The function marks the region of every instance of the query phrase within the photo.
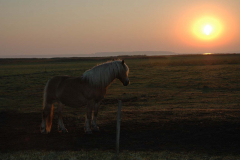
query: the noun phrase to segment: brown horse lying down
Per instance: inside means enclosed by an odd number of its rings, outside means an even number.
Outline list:
[[[110,85],[116,78],[120,80],[126,87],[129,83],[128,75],[129,71],[128,66],[124,62],[124,60],[118,60],[104,63],[96,66],[91,69],[86,71],[81,77],[61,76],[56,76],[49,80],[46,85],[44,90],[43,111],[41,130],[42,133],[46,133],[50,132],[52,123],[53,113],[53,103],[57,102],[58,104],[57,110],[58,116],[58,123],[60,132],[67,132],[67,130],[64,126],[62,118],[62,109],[64,105],[72,107],[76,107],[87,106],[87,112],[85,122],[85,131],[88,135],[92,133],[91,128],[91,121],[92,125],[93,131],[99,131],[99,127],[98,127],[96,122],[98,110],[101,101],[104,97],[107,89]],[[92,111],[93,113],[93,119],[92,116]]]

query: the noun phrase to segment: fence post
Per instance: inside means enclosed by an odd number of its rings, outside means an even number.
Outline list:
[[[116,155],[118,158],[119,151],[119,147],[120,133],[120,129],[121,115],[121,107],[122,105],[121,100],[118,100],[118,107],[117,116],[117,120],[116,135]]]

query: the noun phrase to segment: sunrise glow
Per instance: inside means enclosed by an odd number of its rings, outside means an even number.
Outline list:
[[[181,14],[182,16],[176,21],[175,26],[174,34],[177,40],[182,43],[182,46],[187,46],[196,50],[203,53],[212,52],[210,53],[219,52],[226,52],[221,49],[225,47],[229,48],[235,44],[237,44],[236,41],[240,35],[238,22],[236,18],[236,15],[229,11],[221,5],[211,3],[209,4],[204,4],[192,7],[190,7]]]
[[[222,22],[218,19],[214,17],[209,16],[207,17],[202,17],[198,19],[193,23],[192,30],[193,35],[198,39],[204,41],[210,41],[215,40],[220,37],[223,31],[223,26]]]

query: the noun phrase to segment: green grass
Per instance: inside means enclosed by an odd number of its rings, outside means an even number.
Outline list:
[[[123,103],[122,111],[150,111],[181,110],[174,118],[185,117],[178,114],[188,115],[190,113],[197,116],[197,110],[219,110],[223,109],[234,110],[239,109],[240,105],[240,55],[216,55],[176,56],[154,57],[123,57],[130,70],[129,77],[131,84],[125,88],[118,79],[109,87],[106,97],[100,109],[99,118],[102,119],[111,112],[116,112],[117,99],[121,99]],[[111,56],[110,58],[84,59],[79,58],[69,59],[0,59],[0,111],[9,110],[13,110],[26,113],[31,112],[42,112],[43,89],[48,79],[56,75],[64,75],[81,76],[87,70],[100,63],[113,59]],[[88,151],[74,152],[70,151],[62,152],[30,151],[22,152],[0,153],[0,158],[5,159],[31,159],[33,155],[37,159],[43,159],[49,157],[53,157],[59,159],[99,159],[106,159],[110,159],[114,156],[114,152],[98,151]],[[164,151],[156,153],[142,152],[133,152],[125,151],[120,154],[120,159],[177,159],[207,159],[216,159],[220,158],[231,159],[240,159],[239,156],[225,156],[194,153],[177,153],[169,151]],[[75,108],[68,108],[64,114],[70,116],[75,116]],[[84,116],[84,112],[80,112],[80,116]],[[225,117],[214,117],[222,119]],[[127,121],[132,119],[128,117]],[[138,116],[136,119],[141,120]]]

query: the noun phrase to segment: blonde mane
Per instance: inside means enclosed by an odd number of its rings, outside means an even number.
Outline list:
[[[128,76],[129,69],[125,62],[123,66],[121,59],[116,61],[110,61],[96,66],[91,69],[86,71],[83,75],[83,80],[90,84],[92,86],[99,88],[104,88],[108,87],[115,78],[119,76],[119,74],[123,71],[125,71]]]

